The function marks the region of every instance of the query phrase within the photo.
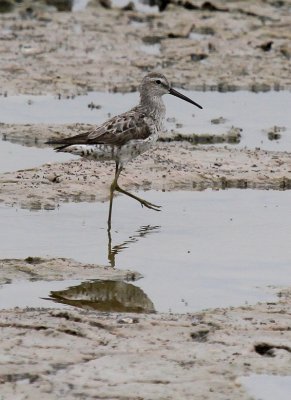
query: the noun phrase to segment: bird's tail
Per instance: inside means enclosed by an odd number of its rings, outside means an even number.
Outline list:
[[[84,140],[86,140],[87,134],[88,133],[84,133],[82,134],[76,135],[72,137],[69,137],[61,139],[56,139],[52,138],[47,141],[46,144],[51,145],[55,145],[58,146],[54,149],[57,151],[62,151],[60,152],[66,151],[65,149],[70,146],[72,145],[76,145],[85,144]]]
[[[69,144],[64,143],[65,141],[66,140],[49,139],[49,140],[45,142],[45,144],[53,146],[57,145],[58,146],[54,148],[55,151],[60,152],[64,151],[67,146],[68,148]]]
[[[66,148],[70,147],[68,146],[70,145],[63,145],[61,146],[55,147],[54,150],[58,152],[66,152]]]

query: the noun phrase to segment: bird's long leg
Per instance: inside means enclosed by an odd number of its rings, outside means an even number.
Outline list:
[[[119,164],[117,163],[116,162],[115,175],[114,179],[110,187],[110,202],[109,207],[108,224],[108,231],[112,230],[111,229],[111,223],[112,211],[113,201],[114,191],[116,190],[117,182],[119,175],[122,169],[121,166],[119,169]]]
[[[114,192],[115,190],[132,198],[138,201],[141,205],[145,207],[156,211],[160,211],[161,206],[156,205],[145,200],[139,197],[134,195],[127,191],[123,189],[119,186],[117,181],[122,170],[122,166],[121,165],[120,167],[118,163],[116,163],[115,176],[110,188],[110,203],[109,207],[108,224],[108,231],[112,230],[111,229],[111,225],[112,209]]]
[[[156,205],[145,200],[126,191],[119,186],[116,181],[116,183],[115,190],[128,196],[138,201],[141,205],[141,206],[145,206],[145,207],[156,211],[160,211],[161,206]]]

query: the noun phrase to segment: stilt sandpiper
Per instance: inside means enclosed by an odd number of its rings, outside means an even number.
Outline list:
[[[118,179],[125,164],[144,152],[150,149],[153,144],[157,141],[159,132],[161,132],[166,110],[162,98],[163,95],[170,94],[186,101],[202,109],[200,105],[172,88],[165,76],[159,73],[153,72],[145,76],[142,81],[140,87],[140,103],[130,110],[124,113],[113,117],[101,125],[88,132],[71,137],[58,140],[52,140],[47,143],[52,144],[57,144],[56,151],[70,153],[94,160],[114,160],[116,165],[114,179],[110,188],[110,200],[108,220],[108,228],[110,231],[111,225],[111,220],[113,199],[114,191],[117,191],[138,201],[141,205],[153,210],[160,211],[160,207],[126,191],[118,185]]]

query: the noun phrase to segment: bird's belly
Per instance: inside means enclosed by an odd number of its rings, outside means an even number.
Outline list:
[[[117,153],[117,157],[119,162],[123,164],[130,161],[138,156],[143,153],[149,150],[152,146],[157,140],[158,136],[158,134],[154,134],[145,139],[136,140],[132,140],[128,142],[128,143],[120,147],[120,148]]]
[[[93,144],[88,145],[84,144],[76,145],[72,145],[67,147],[62,151],[77,155],[89,159],[98,161],[102,161],[113,160],[122,164],[124,164],[130,161],[135,158],[142,153],[150,149],[152,145],[156,142],[159,134],[156,133],[145,139],[131,140],[125,144],[121,146],[101,144]]]
[[[93,145],[73,145],[69,146],[62,151],[67,152],[68,152],[72,154],[78,155],[88,159],[95,160],[115,160],[116,158],[117,148],[111,145],[97,144]]]

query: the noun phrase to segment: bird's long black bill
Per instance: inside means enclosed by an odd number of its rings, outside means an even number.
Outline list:
[[[189,98],[186,96],[185,96],[172,88],[170,88],[169,93],[170,94],[179,98],[183,99],[183,100],[188,102],[196,106],[201,109],[203,109],[203,107],[199,105],[199,104],[193,101]]]

